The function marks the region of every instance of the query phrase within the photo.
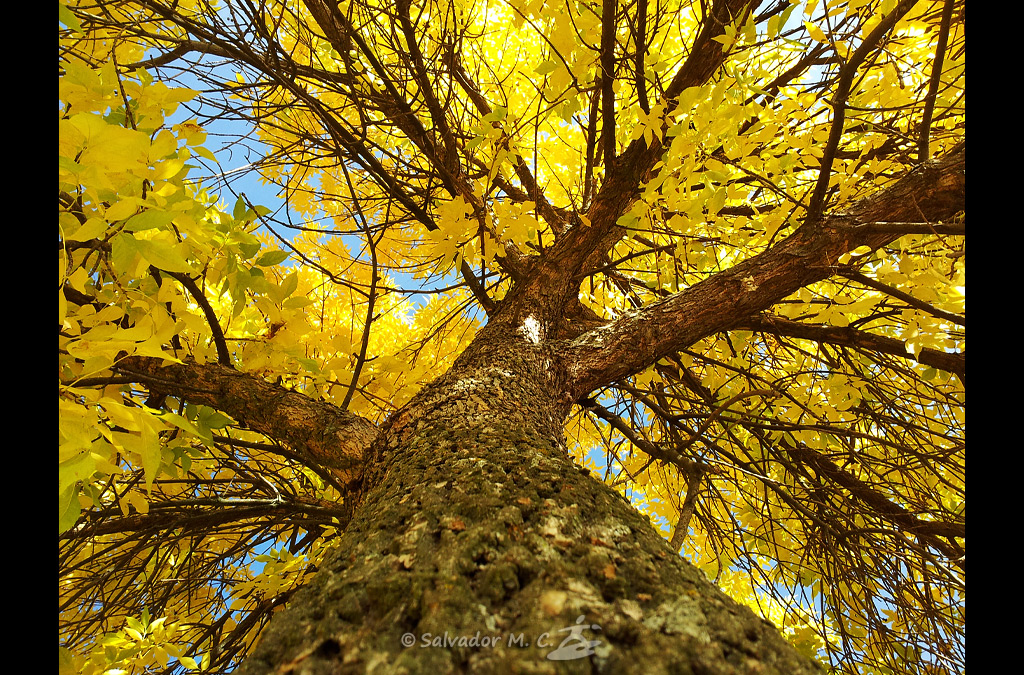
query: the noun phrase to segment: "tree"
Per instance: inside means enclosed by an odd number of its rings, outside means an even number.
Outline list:
[[[964,8],[957,2],[651,2],[262,0],[234,3],[79,0],[60,12],[60,620],[62,664],[89,673],[112,668],[260,672],[557,672],[535,640],[583,620],[598,645],[560,667],[609,672],[812,672],[811,655],[844,672],[957,672],[965,666]],[[282,194],[286,205],[274,212],[239,194],[230,213],[208,189],[228,191],[238,157]],[[433,636],[469,637],[502,635],[498,646],[425,646]],[[203,145],[225,120],[247,125],[214,153]],[[716,590],[708,577],[787,635]]]

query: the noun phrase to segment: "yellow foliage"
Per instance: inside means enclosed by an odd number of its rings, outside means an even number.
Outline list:
[[[592,2],[413,2],[416,42],[425,53],[432,87],[424,87],[389,19],[393,3],[361,0],[338,5],[354,31],[332,40],[304,3],[264,1],[253,16],[234,4],[177,3],[176,15],[211,27],[230,13],[262,25],[289,66],[277,71],[263,54],[227,51],[139,2],[61,4],[59,100],[59,476],[62,673],[144,672],[154,668],[227,668],[255,642],[261,625],[327,552],[340,497],[330,478],[221,412],[162,394],[158,382],[127,381],[117,368],[132,356],[228,365],[380,423],[456,360],[486,319],[479,294],[500,302],[512,283],[512,263],[539,255],[563,235],[547,212],[584,229],[609,156],[638,143],[661,157],[617,222],[625,230],[578,296],[597,321],[651,305],[767,250],[803,224],[824,162],[828,211],[836,214],[911,170],[934,61],[942,3],[922,2],[895,23],[886,43],[856,74],[837,151],[828,152],[839,71],[895,2],[784,4],[730,26],[715,40],[731,54],[708,81],[662,98],[695,40],[706,2],[650,3],[646,42],[638,60],[633,9],[618,8],[614,84],[616,120],[609,149],[601,138],[601,4]],[[577,461],[623,492],[672,537],[688,495],[688,470],[702,476],[681,551],[728,592],[780,627],[798,648],[847,672],[902,664],[908,672],[956,672],[963,643],[928,656],[921,643],[963,634],[963,572],[933,562],[933,541],[883,533],[859,490],[862,485],[923,523],[962,519],[964,511],[964,380],[924,362],[928,354],[964,354],[964,239],[916,229],[881,247],[856,249],[829,263],[847,272],[799,289],[770,310],[592,394],[592,405],[575,408],[565,433]],[[197,179],[234,149],[212,146],[219,133],[250,135],[260,143],[259,176],[287,201],[287,214],[209,191]],[[929,157],[940,156],[965,138],[963,18],[954,20],[931,125]],[[309,520],[216,521],[200,533],[161,520],[168,535],[134,536],[103,519],[167,518],[218,506],[240,509],[288,502]],[[904,354],[834,337],[841,329],[904,345]],[[913,553],[901,569],[862,572],[905,544]],[[214,640],[243,624],[229,655],[211,664]],[[676,449],[684,462],[655,461],[636,450],[645,444]],[[218,105],[245,120],[245,129],[217,127]],[[832,339],[782,332],[781,323],[800,321]],[[630,423],[630,436],[593,412],[597,406]],[[406,110],[381,102],[397,88],[415,104]],[[798,458],[808,451],[825,460],[809,468]],[[105,566],[127,572],[97,581]],[[828,574],[837,564],[858,574]],[[736,287],[756,291],[752,276]]]

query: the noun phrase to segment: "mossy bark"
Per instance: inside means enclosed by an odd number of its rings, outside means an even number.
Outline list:
[[[675,553],[649,523],[618,494],[574,464],[566,452],[561,430],[568,407],[558,361],[528,335],[489,325],[449,373],[427,387],[383,428],[372,450],[362,498],[335,552],[269,627],[240,673],[735,673],[811,673],[818,667],[795,652],[773,627],[730,599]],[[549,660],[581,616],[588,629],[577,633],[594,645],[566,644],[588,654],[572,660]]]

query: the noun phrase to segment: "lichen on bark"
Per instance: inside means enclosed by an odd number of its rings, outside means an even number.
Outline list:
[[[525,337],[506,334],[504,339],[480,340],[488,347],[463,355],[453,370],[427,387],[381,431],[365,475],[364,496],[333,554],[282,615],[275,618],[241,673],[641,673],[815,672],[817,666],[797,654],[771,626],[727,597],[673,551],[650,523],[620,495],[574,464],[565,451],[560,429],[568,408],[551,383],[559,377],[555,360]],[[590,629],[586,638],[598,641],[586,657],[564,661],[548,659],[581,616]]]

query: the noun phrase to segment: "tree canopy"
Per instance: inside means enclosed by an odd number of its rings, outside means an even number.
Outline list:
[[[268,619],[314,571],[350,518],[357,455],[367,437],[466,349],[482,326],[509,308],[558,306],[559,323],[523,324],[577,359],[574,406],[564,431],[571,455],[651,518],[675,547],[728,593],[774,623],[800,650],[843,672],[955,673],[964,669],[965,545],[965,19],[963,2],[860,0],[832,2],[471,0],[79,1],[59,5],[59,374],[60,450],[59,622],[62,665],[72,672],[230,670],[248,653]],[[264,206],[231,182],[250,171],[281,198]]]

